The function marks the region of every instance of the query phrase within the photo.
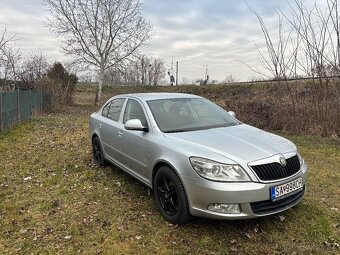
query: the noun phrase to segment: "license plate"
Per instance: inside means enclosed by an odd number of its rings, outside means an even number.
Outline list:
[[[271,200],[274,201],[280,199],[281,199],[295,193],[303,188],[303,185],[302,178],[298,178],[298,179],[292,181],[284,184],[272,187],[271,188]]]

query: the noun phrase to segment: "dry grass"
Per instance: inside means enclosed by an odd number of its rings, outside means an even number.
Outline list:
[[[167,223],[156,210],[152,196],[144,186],[114,167],[98,168],[92,164],[90,143],[88,135],[88,115],[94,108],[88,104],[73,106],[65,113],[44,116],[19,126],[0,138],[0,254],[188,254],[339,254],[340,218],[340,144],[338,140],[310,136],[287,136],[297,144],[310,167],[310,175],[308,189],[305,199],[300,205],[276,216],[244,221],[215,221],[197,218],[185,226],[174,226]],[[87,103],[89,98],[78,95],[78,102]]]
[[[319,135],[329,137],[336,137],[340,138],[340,99],[333,90],[328,91],[329,95],[326,101],[321,101],[316,99],[319,89],[308,82],[300,82],[297,84],[291,84],[290,87],[293,95],[296,100],[296,110],[293,110],[292,101],[284,84],[264,83],[224,85],[190,86],[176,86],[172,87],[166,86],[155,87],[151,86],[127,87],[104,87],[104,99],[117,94],[141,92],[179,92],[199,95],[207,98],[215,102],[225,109],[235,111],[239,119],[244,122],[264,129],[285,131],[296,134],[309,135]],[[82,97],[87,96],[90,101],[93,101],[93,94],[96,87],[86,86],[78,86],[77,90]],[[334,89],[340,92],[340,82],[334,84]]]

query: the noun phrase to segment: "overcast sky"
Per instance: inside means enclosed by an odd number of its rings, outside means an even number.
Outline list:
[[[179,82],[186,78],[190,81],[194,79],[204,77],[206,65],[211,79],[224,80],[226,76],[232,75],[238,80],[242,81],[251,79],[255,75],[242,61],[253,67],[259,67],[258,54],[255,43],[260,47],[264,46],[264,41],[261,30],[256,18],[251,12],[244,1],[240,0],[144,0],[143,13],[153,24],[156,34],[150,42],[148,47],[142,50],[146,55],[161,58],[166,62],[167,68],[170,68],[172,59],[179,62]],[[45,26],[49,13],[41,0],[0,0],[0,32],[6,27],[10,34],[17,34],[18,41],[16,42],[24,52],[41,52],[52,60],[63,61],[64,57],[60,51],[60,39],[56,38]],[[271,32],[277,31],[277,18],[275,9],[289,10],[286,0],[247,0],[248,4],[258,11],[266,22]]]

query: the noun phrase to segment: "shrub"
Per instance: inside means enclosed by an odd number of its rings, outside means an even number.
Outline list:
[[[73,96],[75,91],[75,86],[78,80],[77,75],[68,73],[65,69],[62,64],[57,62],[47,71],[47,76],[41,79],[37,82],[35,87],[51,93],[54,99],[54,103],[57,105],[63,105],[72,104],[73,100]]]

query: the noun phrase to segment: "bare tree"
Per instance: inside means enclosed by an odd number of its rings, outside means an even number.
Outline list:
[[[236,82],[236,78],[231,74],[227,76],[226,77],[223,82],[224,83],[235,83]]]
[[[340,32],[339,9],[338,0],[326,0],[326,7],[320,5],[317,1],[310,7],[305,4],[302,0],[292,0],[290,3],[290,13],[288,14],[280,10],[277,11],[279,19],[278,34],[278,38],[274,39],[275,37],[270,34],[262,18],[255,10],[250,7],[251,11],[256,15],[260,24],[265,40],[267,53],[259,50],[260,58],[263,68],[268,71],[271,75],[278,83],[285,84],[291,99],[293,112],[297,114],[298,105],[301,105],[301,91],[299,91],[299,81],[290,81],[289,79],[300,77],[304,77],[309,79],[311,93],[313,100],[309,107],[313,110],[314,119],[319,122],[325,135],[328,131],[328,127],[336,122],[336,125],[340,125],[340,118],[331,121],[331,110],[336,112],[335,115],[340,116],[340,98],[338,88],[339,81],[335,78],[340,78]],[[289,29],[284,29],[283,24],[284,19]],[[251,69],[261,74],[257,69]]]
[[[141,75],[141,85],[143,85],[147,84],[147,73],[151,66],[150,61],[146,56],[142,55],[139,60],[139,64]],[[150,79],[150,76],[149,77]]]
[[[16,35],[7,37],[6,34],[6,29],[5,29],[0,37],[0,78],[4,80],[6,82],[4,83],[10,82],[15,84],[19,77],[19,65],[22,55],[20,48],[12,44],[15,40],[15,36]]]
[[[159,58],[155,58],[157,59],[153,59],[152,66],[152,84],[155,86],[160,84],[164,79],[165,73],[166,73],[165,64],[163,60]]]
[[[65,53],[74,56],[79,62],[98,67],[99,74],[99,82],[95,100],[95,104],[99,104],[105,72],[108,68],[123,65],[125,61],[137,53],[138,49],[145,44],[152,34],[152,27],[150,23],[144,19],[141,13],[141,4],[139,0],[45,0],[49,8],[53,18],[50,23],[51,29],[64,39],[63,49]]]
[[[5,28],[1,34],[0,37],[0,51],[2,51],[5,47],[6,49],[6,45],[7,45],[14,41],[16,36],[16,35],[11,36],[7,36],[7,29]]]
[[[50,66],[45,56],[40,53],[33,53],[25,58],[21,64],[21,69],[19,75],[20,79],[27,90],[26,88],[31,89],[35,87],[35,83],[39,81],[47,75],[47,72]]]
[[[166,72],[165,67],[164,61],[159,58],[150,58],[144,55],[142,55],[128,65],[122,68],[109,68],[105,73],[105,80],[108,84],[113,85],[151,85],[156,86],[160,84],[163,80]]]

